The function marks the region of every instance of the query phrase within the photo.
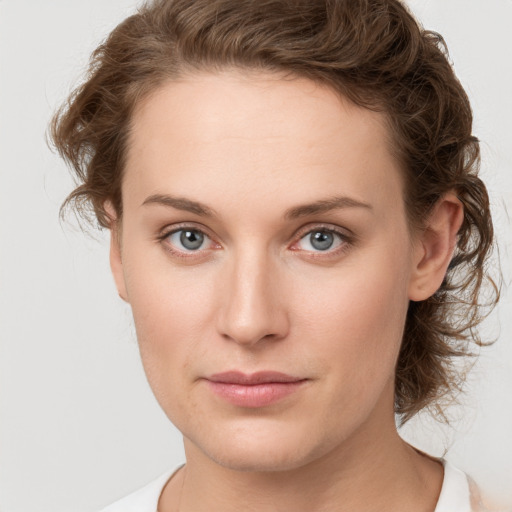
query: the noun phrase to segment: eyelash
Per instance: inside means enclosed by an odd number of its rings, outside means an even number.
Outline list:
[[[331,234],[338,238],[339,242],[338,247],[324,251],[319,250],[315,251],[306,251],[309,258],[320,259],[324,260],[337,257],[347,251],[354,244],[354,235],[333,227],[330,225],[325,225],[319,224],[312,227],[308,226],[298,232],[296,236],[296,240],[290,250],[299,252],[301,249],[292,249],[296,245],[307,236],[317,232]]]
[[[203,234],[208,239],[213,243],[213,238],[202,228],[197,227],[192,224],[184,224],[175,226],[171,229],[163,232],[162,234],[158,236],[158,240],[164,247],[166,251],[170,252],[173,256],[184,259],[193,258],[197,258],[204,250],[193,251],[191,250],[187,251],[185,250],[181,251],[173,248],[170,243],[166,243],[166,240],[172,235],[184,231],[191,231]],[[220,244],[216,243],[219,248]]]
[[[312,227],[309,226],[299,231],[295,237],[295,240],[289,250],[296,252],[307,252],[309,258],[315,258],[327,259],[339,256],[350,248],[354,241],[354,235],[337,229],[331,226],[319,224]],[[207,249],[191,250],[187,251],[174,249],[171,244],[165,241],[172,235],[187,230],[200,233],[212,242],[219,248],[221,247],[203,228],[197,227],[192,224],[185,224],[175,226],[171,229],[164,232],[158,236],[158,240],[164,247],[169,252],[174,256],[183,259],[192,258],[196,258]],[[292,248],[307,236],[316,232],[321,232],[331,234],[338,238],[339,242],[339,246],[333,250],[328,249],[325,251],[304,251]]]

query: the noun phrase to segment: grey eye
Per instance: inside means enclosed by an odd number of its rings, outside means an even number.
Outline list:
[[[309,235],[310,239],[310,243],[313,248],[320,251],[324,251],[330,249],[334,243],[334,237],[333,233],[325,231],[316,231]]]
[[[200,248],[204,241],[204,235],[197,231],[186,230],[182,230],[180,236],[180,241],[183,246],[184,247],[189,250],[196,250]]]
[[[298,244],[299,248],[308,252],[331,252],[344,244],[345,240],[343,236],[333,230],[323,229],[315,229],[305,234],[299,241]]]
[[[170,243],[174,246],[180,249],[184,249],[187,251],[195,251],[201,248],[205,242],[206,236],[201,232],[197,230],[187,229],[182,229],[170,234],[168,238]]]

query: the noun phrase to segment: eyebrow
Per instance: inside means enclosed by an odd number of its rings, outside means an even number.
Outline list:
[[[333,197],[294,207],[287,210],[284,215],[285,219],[290,220],[321,213],[326,213],[335,210],[346,208],[362,208],[372,210],[371,205],[349,197],[342,196]],[[154,194],[145,199],[142,206],[155,204],[173,208],[206,217],[212,217],[217,216],[216,211],[202,203],[185,198],[162,194]]]
[[[184,198],[160,194],[154,194],[145,199],[142,204],[143,206],[152,204],[156,204],[169,207],[188,212],[201,216],[212,217],[216,215],[215,211],[209,207],[199,202]]]
[[[362,208],[370,210],[373,209],[371,205],[349,197],[343,196],[335,196],[330,198],[291,208],[286,211],[284,217],[289,220],[295,219],[306,216],[322,213],[326,213],[335,210],[347,208]]]

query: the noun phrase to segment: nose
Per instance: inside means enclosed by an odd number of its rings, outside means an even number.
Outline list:
[[[222,275],[222,285],[218,287],[222,297],[220,301],[221,305],[217,318],[219,332],[224,338],[246,346],[253,346],[264,340],[278,340],[283,338],[287,335],[289,328],[289,320],[285,305],[286,294],[280,287],[280,275],[278,264],[272,262],[266,254],[259,254],[254,250],[246,250],[243,255],[237,255]]]

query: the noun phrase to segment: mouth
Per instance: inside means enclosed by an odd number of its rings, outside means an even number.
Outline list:
[[[273,404],[298,391],[309,379],[288,375],[280,372],[268,371],[264,371],[251,374],[247,374],[237,371],[230,371],[212,375],[206,379],[210,390],[217,396],[235,406],[249,408],[255,408],[264,407]]]

